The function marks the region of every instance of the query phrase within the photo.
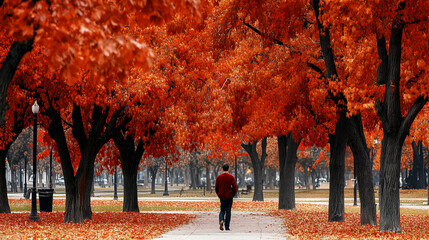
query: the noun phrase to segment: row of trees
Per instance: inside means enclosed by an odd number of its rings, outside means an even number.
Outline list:
[[[280,175],[279,208],[295,209],[294,178],[298,149],[328,146],[330,175],[329,221],[344,221],[344,177],[346,146],[350,147],[355,162],[361,206],[361,224],[377,224],[371,156],[373,142],[381,142],[380,161],[380,231],[400,232],[399,185],[402,149],[406,137],[411,134],[415,142],[426,140],[425,105],[428,100],[427,83],[428,42],[427,37],[429,5],[427,1],[390,1],[386,0],[333,2],[320,0],[268,1],[245,0],[204,2],[198,5],[195,1],[153,1],[140,4],[134,1],[122,1],[106,4],[100,0],[67,3],[38,1],[29,2],[1,1],[2,48],[0,118],[3,122],[1,158],[5,155],[12,142],[29,123],[29,106],[36,98],[42,106],[40,123],[47,131],[43,139],[44,143],[53,146],[61,164],[66,186],[66,205],[65,222],[80,222],[92,218],[90,196],[95,160],[100,159],[108,169],[120,164],[124,173],[125,195],[124,208],[137,204],[136,183],[137,169],[143,155],[155,158],[163,156],[168,163],[177,160],[181,150],[192,152],[208,150],[212,158],[235,158],[243,148],[251,158],[255,184],[254,200],[262,200],[262,172],[267,160],[267,137],[277,137]],[[7,206],[7,198],[1,197],[0,206]],[[1,183],[0,192],[4,191],[5,184]]]

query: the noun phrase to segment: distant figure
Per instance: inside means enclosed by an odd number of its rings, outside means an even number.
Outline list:
[[[233,202],[233,198],[236,194],[237,190],[237,186],[235,178],[229,173],[229,165],[225,163],[222,167],[223,173],[217,177],[215,185],[215,190],[217,195],[220,199],[220,207],[219,220],[220,230],[224,231],[224,224],[225,226],[225,230],[230,230],[231,209]]]

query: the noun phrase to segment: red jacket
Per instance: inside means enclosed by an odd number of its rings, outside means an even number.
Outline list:
[[[217,177],[215,185],[215,189],[216,193],[221,200],[224,200],[229,199],[234,197],[237,191],[237,185],[235,179],[232,175],[227,173],[223,173]]]

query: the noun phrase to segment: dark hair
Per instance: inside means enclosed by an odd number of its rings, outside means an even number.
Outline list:
[[[223,171],[228,171],[229,169],[229,165],[226,163],[224,163],[222,167]]]

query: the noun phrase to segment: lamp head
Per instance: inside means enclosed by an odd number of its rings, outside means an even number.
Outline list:
[[[36,100],[32,106],[32,113],[34,114],[38,114],[39,110],[39,104],[38,106],[37,102]]]

